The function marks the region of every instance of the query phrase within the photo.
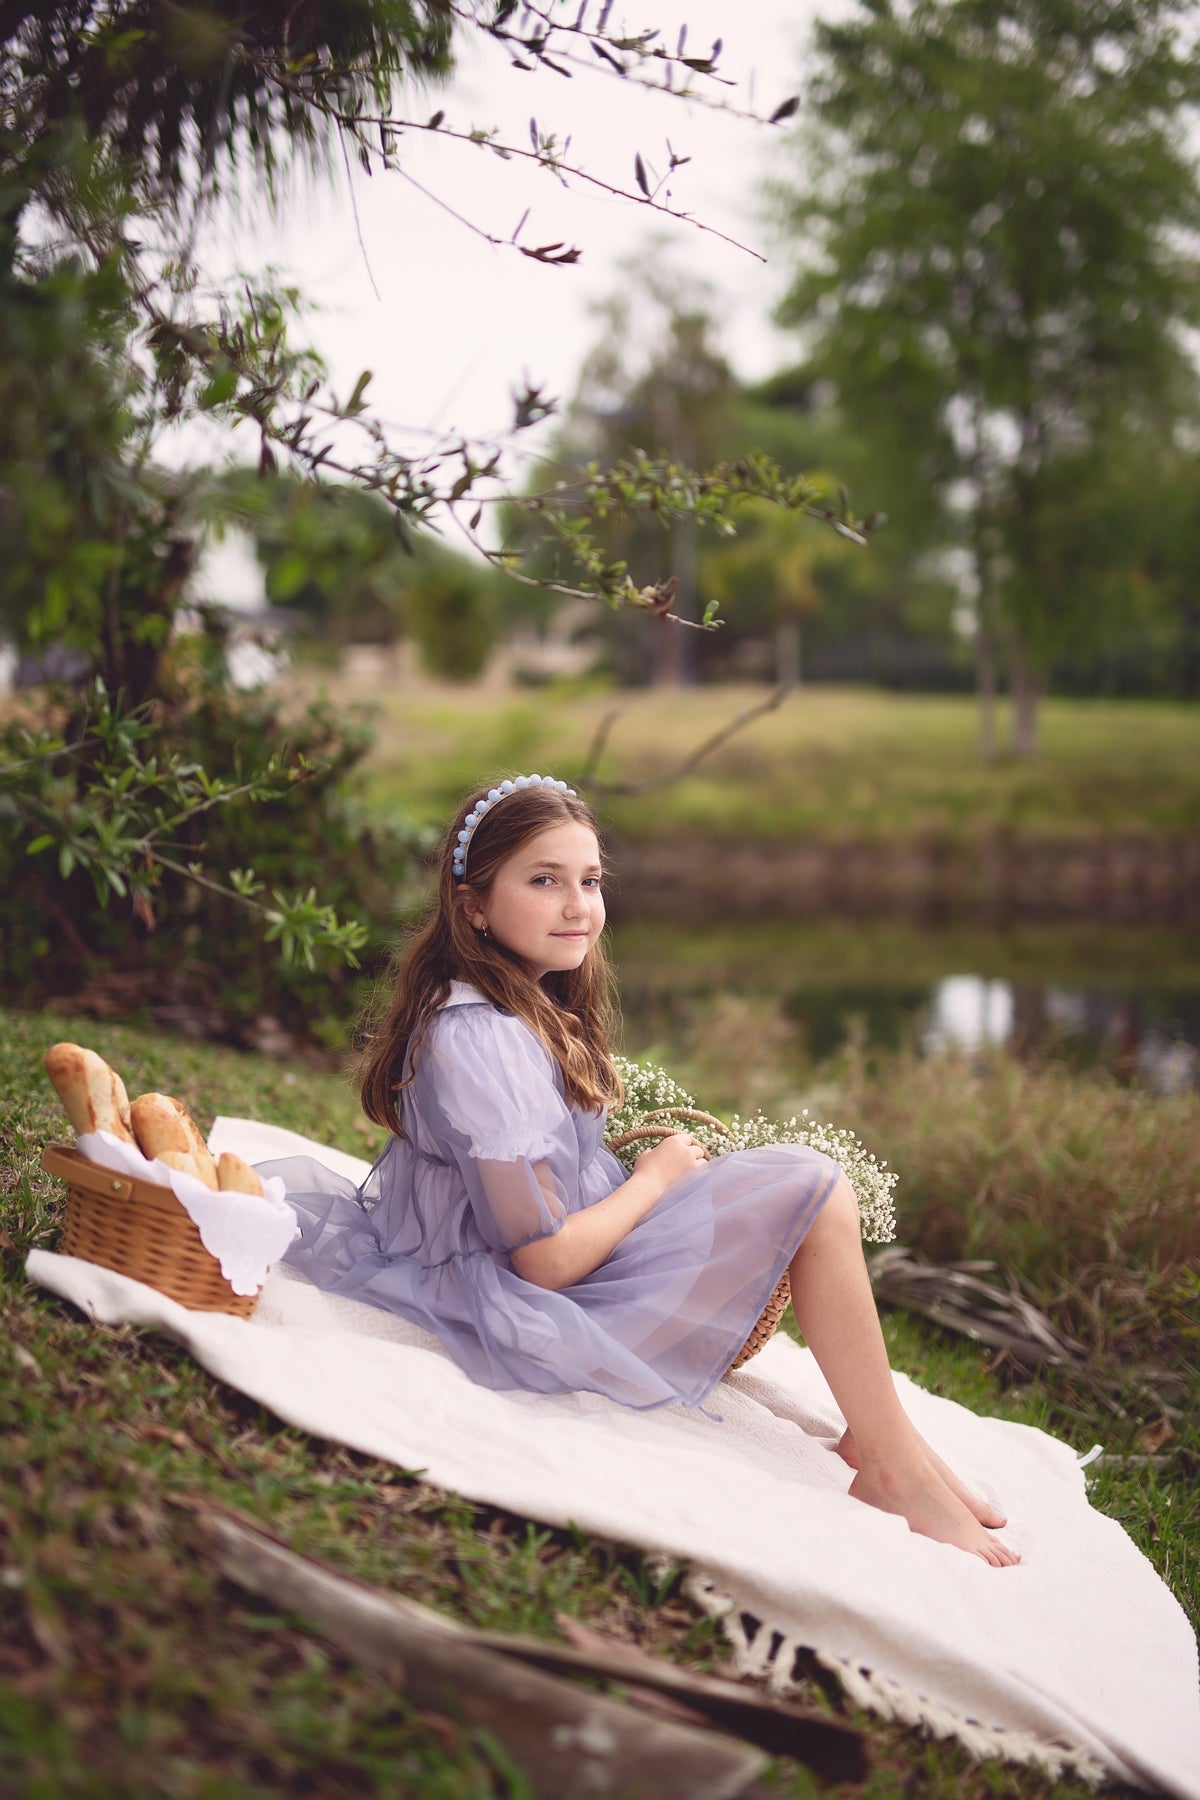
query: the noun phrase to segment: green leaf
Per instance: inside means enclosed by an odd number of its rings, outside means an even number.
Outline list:
[[[27,847],[27,855],[34,855],[49,847],[56,841],[51,834],[42,834],[33,840]]]
[[[210,410],[228,401],[236,391],[238,379],[236,370],[226,365],[215,373],[198,396],[197,404],[201,411]]]

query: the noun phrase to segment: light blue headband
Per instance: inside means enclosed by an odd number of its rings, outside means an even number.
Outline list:
[[[481,820],[502,800],[515,792],[533,788],[542,788],[575,797],[575,791],[563,781],[534,774],[503,781],[499,786],[490,790],[484,799],[479,800],[464,821],[464,827],[458,832],[458,842],[453,857],[453,874],[460,880],[464,878],[467,857],[470,841]]]

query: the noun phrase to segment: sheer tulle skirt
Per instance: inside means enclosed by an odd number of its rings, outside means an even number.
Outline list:
[[[409,1204],[414,1187],[438,1177],[403,1140],[393,1140],[361,1189],[313,1159],[299,1156],[260,1165],[261,1172],[282,1176],[303,1231],[286,1258],[322,1288],[390,1310],[434,1332],[457,1363],[481,1385],[545,1392],[594,1391],[635,1407],[702,1403],[729,1367],[838,1179],[839,1166],[806,1146],[771,1146],[721,1156],[676,1185],[587,1279],[560,1291],[543,1290],[517,1277],[504,1254],[477,1243],[437,1257],[415,1221],[429,1215],[429,1194],[419,1209]],[[585,1173],[593,1177],[582,1205],[615,1187],[620,1167],[602,1150]]]

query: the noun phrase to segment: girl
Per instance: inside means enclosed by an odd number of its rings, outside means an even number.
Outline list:
[[[681,1131],[641,1155],[629,1176],[602,1143],[606,1106],[619,1087],[609,1052],[609,974],[601,937],[605,921],[598,825],[589,807],[564,783],[535,775],[504,782],[460,811],[442,846],[436,893],[398,968],[389,1010],[370,1028],[358,1072],[365,1112],[393,1135],[360,1191],[310,1159],[288,1158],[263,1170],[283,1176],[303,1227],[287,1258],[325,1289],[388,1309],[432,1330],[467,1373],[485,1385],[548,1393],[591,1389],[633,1407],[703,1403],[733,1360],[786,1268],[799,1324],[848,1423],[838,1451],[856,1472],[849,1491],[862,1501],[903,1516],[913,1530],[960,1547],[999,1567],[1018,1559],[989,1532],[1005,1520],[970,1493],[917,1435],[896,1395],[862,1253],[857,1199],[838,1166],[808,1147],[776,1145],[708,1159],[693,1137]]]

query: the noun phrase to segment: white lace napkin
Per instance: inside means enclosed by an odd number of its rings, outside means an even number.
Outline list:
[[[79,1153],[98,1165],[171,1188],[198,1230],[204,1247],[215,1257],[235,1293],[245,1297],[259,1292],[271,1267],[298,1232],[295,1210],[286,1202],[284,1182],[277,1176],[265,1179],[263,1197],[236,1192],[214,1192],[194,1177],[147,1158],[137,1148],[104,1131],[78,1136],[76,1144]]]

